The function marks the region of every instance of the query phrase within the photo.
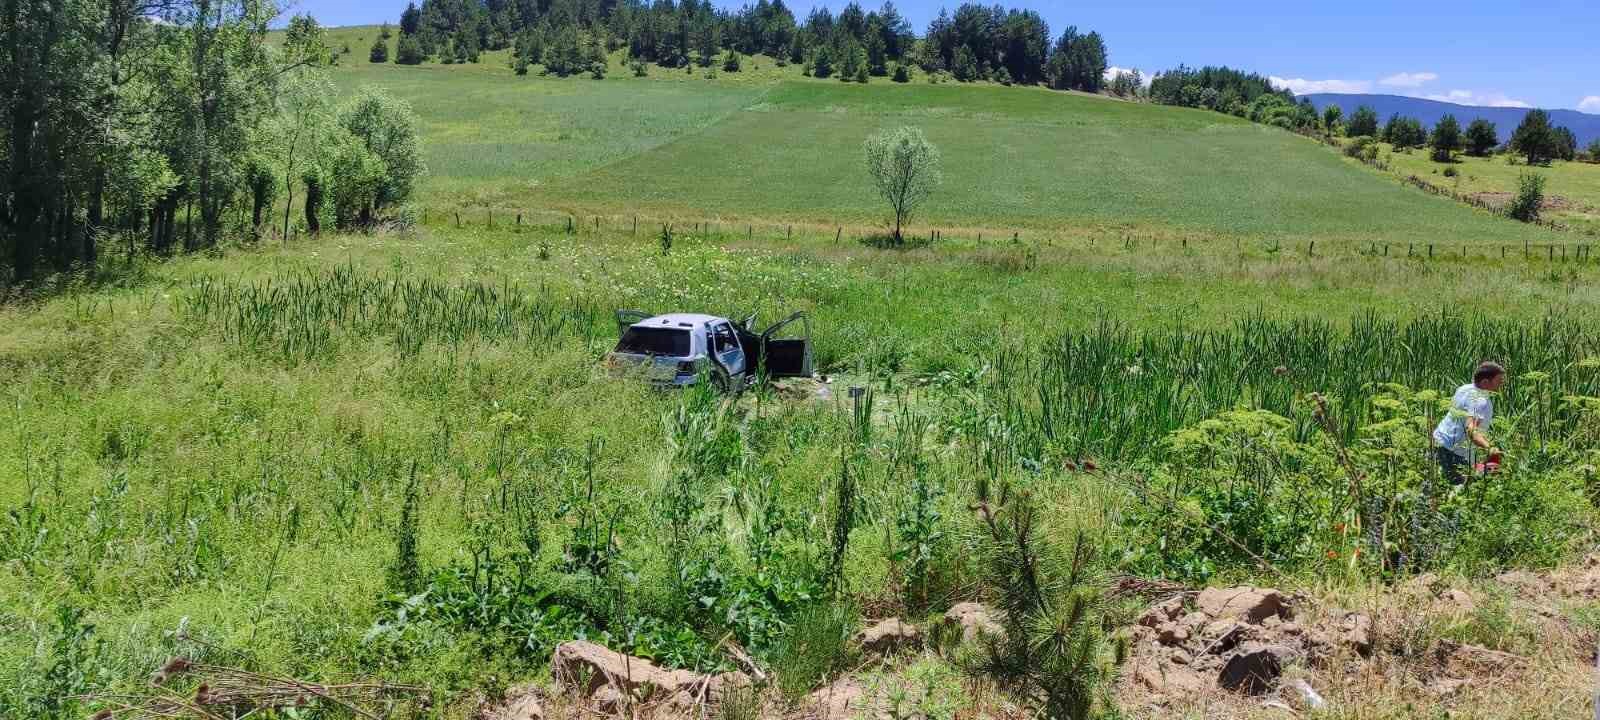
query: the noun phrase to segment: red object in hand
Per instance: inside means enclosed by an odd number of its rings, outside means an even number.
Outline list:
[[[1493,473],[1497,471],[1501,464],[1501,454],[1497,452],[1490,454],[1484,462],[1478,463],[1473,467],[1476,473],[1481,475]]]

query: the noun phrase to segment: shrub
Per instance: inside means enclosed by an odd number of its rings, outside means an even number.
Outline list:
[[[730,48],[726,53],[723,60],[722,66],[723,72],[735,73],[741,71],[741,57],[739,53]]]
[[[1524,172],[1519,176],[1517,194],[1506,210],[1507,215],[1515,219],[1525,222],[1531,222],[1538,219],[1544,196],[1545,180],[1543,176],[1533,172]]]
[[[867,65],[862,65],[857,68],[855,77],[855,81],[861,84],[867,84],[869,81],[869,71]]]
[[[374,63],[386,63],[388,60],[388,48],[387,43],[384,39],[380,38],[374,41],[369,54],[369,62]]]
[[[646,63],[640,60],[634,60],[631,64],[634,77],[645,77],[648,75],[648,71]]]
[[[1454,178],[1459,176],[1458,170],[1454,167],[1448,167],[1444,169],[1443,175],[1446,177]]]
[[[905,64],[898,64],[895,69],[892,80],[898,83],[906,83],[910,81],[909,70]],[[1600,153],[1592,153],[1596,162],[1600,162]]]
[[[1343,152],[1346,156],[1354,158],[1364,158],[1369,149],[1375,149],[1375,142],[1373,138],[1369,136],[1358,136],[1352,138],[1343,145]]]

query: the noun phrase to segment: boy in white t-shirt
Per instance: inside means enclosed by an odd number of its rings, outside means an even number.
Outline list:
[[[1483,362],[1475,370],[1473,383],[1462,386],[1455,391],[1450,410],[1431,434],[1436,445],[1435,453],[1444,477],[1453,484],[1459,485],[1465,481],[1468,469],[1472,467],[1472,450],[1475,445],[1492,455],[1496,453],[1487,435],[1493,416],[1493,403],[1492,394],[1501,388],[1505,380],[1505,372],[1502,366],[1493,362]]]

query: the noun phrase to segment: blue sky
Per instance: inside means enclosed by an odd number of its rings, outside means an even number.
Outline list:
[[[1592,0],[1478,1],[1438,3],[1349,0],[1326,2],[1194,2],[1146,0],[1082,4],[1033,0],[1016,4],[1040,10],[1055,34],[1068,25],[1101,31],[1110,47],[1112,65],[1152,72],[1179,64],[1225,64],[1272,75],[1297,92],[1375,92],[1426,97],[1465,104],[1575,108],[1600,114],[1600,8]],[[300,0],[294,11],[309,12],[329,26],[395,21],[406,0]],[[903,0],[896,3],[920,33],[943,6],[953,9],[959,2]],[[812,5],[804,0],[786,0],[801,18]],[[829,0],[815,3],[838,9],[845,2]],[[723,7],[737,7],[742,1],[713,0]],[[865,0],[864,7],[875,8],[880,0]]]

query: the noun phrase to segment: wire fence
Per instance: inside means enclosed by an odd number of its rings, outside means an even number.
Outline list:
[[[1490,260],[1588,264],[1593,262],[1591,243],[1525,243],[1518,245],[1473,243],[1414,243],[1324,241],[1320,244],[1315,240],[1286,244],[1281,241],[1209,237],[1199,234],[1160,238],[1121,232],[1108,236],[1085,235],[1062,236],[1043,229],[1014,230],[920,227],[903,229],[903,247],[920,247],[938,244],[967,244],[983,248],[1014,247],[1035,252],[1044,247],[1118,247],[1127,251],[1202,251],[1220,246],[1239,252],[1255,251],[1281,258],[1322,259],[1333,257],[1401,258],[1419,261],[1452,262]],[[854,243],[882,246],[890,233],[879,225],[806,222],[782,223],[635,214],[577,214],[559,210],[539,209],[470,208],[449,210],[423,209],[420,215],[421,224],[461,228],[556,230],[575,236],[583,234],[620,234],[654,240],[664,233],[731,241],[829,239],[835,244]],[[1418,187],[1429,186],[1449,192],[1417,178]]]

